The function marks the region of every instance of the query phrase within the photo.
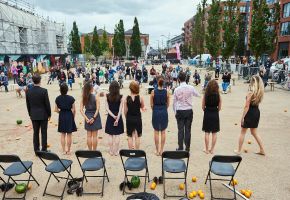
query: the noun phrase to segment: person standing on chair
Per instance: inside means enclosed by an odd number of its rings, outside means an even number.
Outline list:
[[[167,110],[169,106],[169,101],[170,97],[169,94],[165,88],[164,90],[164,80],[162,76],[161,76],[157,78],[158,82],[158,88],[153,91],[152,91],[151,95],[150,100],[151,107],[153,111],[152,116],[152,123],[154,130],[154,139],[156,148],[156,152],[154,153],[158,156],[161,156],[163,152],[166,138],[166,131],[168,124],[168,112]],[[159,133],[161,133],[161,144],[159,148],[159,145]]]
[[[178,78],[180,82],[180,86],[175,89],[174,93],[173,104],[173,108],[174,110],[178,128],[178,146],[177,150],[183,150],[184,148],[184,143],[185,145],[185,149],[186,151],[190,151],[191,136],[191,128],[193,117],[192,102],[192,98],[193,96],[200,97],[199,93],[197,92],[193,86],[186,84],[186,72],[180,72]]]
[[[84,85],[82,98],[80,106],[80,111],[85,120],[85,128],[87,131],[87,141],[88,149],[91,150],[95,150],[97,149],[98,139],[98,130],[102,129],[102,127],[100,115],[99,111],[100,109],[100,102],[99,95],[95,95],[93,85],[91,80],[89,80]],[[84,109],[85,107],[85,111],[84,113]]]
[[[211,153],[212,155],[213,153],[217,138],[217,132],[221,131],[220,130],[220,127],[219,112],[221,109],[221,98],[219,92],[219,88],[218,84],[216,80],[210,80],[205,90],[205,94],[202,100],[202,108],[204,112],[203,125],[202,129],[205,133],[205,148],[204,152],[207,154]],[[209,136],[211,132],[212,134],[212,142],[210,150],[209,148]]]
[[[26,95],[26,102],[28,113],[32,121],[33,129],[34,135],[33,133],[33,138],[34,150],[35,152],[40,150],[39,136],[40,128],[41,130],[41,138],[42,142],[41,143],[42,147],[41,150],[43,151],[47,151],[47,133],[48,121],[50,120],[51,116],[51,108],[47,89],[42,88],[40,87],[41,81],[41,76],[38,74],[34,74],[32,78],[34,85],[35,86],[30,89],[29,89]]]
[[[245,136],[248,128],[250,129],[252,135],[253,135],[259,146],[260,150],[257,154],[260,155],[265,155],[265,153],[262,141],[260,137],[257,132],[258,124],[259,126],[260,114],[259,105],[261,102],[263,98],[264,94],[264,87],[263,80],[258,75],[254,75],[250,80],[249,92],[246,98],[246,102],[243,113],[241,121],[241,132],[239,137],[239,141],[238,150],[234,150],[237,155],[241,154],[242,148],[244,141]]]

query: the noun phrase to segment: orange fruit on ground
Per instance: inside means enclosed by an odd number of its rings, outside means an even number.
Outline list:
[[[231,181],[231,185],[234,186],[232,185],[237,185],[238,183],[237,179],[233,179],[233,181]]]
[[[32,189],[32,184],[30,182],[27,187],[28,190]]]
[[[252,143],[251,140],[248,140],[248,144],[251,144]]]
[[[244,195],[245,197],[250,198],[251,196],[251,195],[247,190]]]
[[[195,191],[190,192],[194,195],[192,196],[195,197],[197,196],[197,192]]]
[[[243,189],[239,192],[244,195],[246,191],[246,190]]]
[[[189,199],[193,199],[194,197],[193,193],[190,193],[188,196]]]
[[[248,153],[248,150],[246,149],[244,149],[244,153]]]
[[[198,190],[197,193],[199,197],[200,195],[201,194],[204,192],[202,190]]]
[[[251,190],[247,190],[245,191],[249,192],[250,195],[254,194],[253,193]]]
[[[51,147],[51,145],[49,144],[47,144],[47,148]]]
[[[180,190],[184,190],[185,186],[183,183],[181,184],[179,184],[179,188]]]
[[[193,176],[192,178],[192,182],[197,182],[197,177]]]
[[[204,193],[200,193],[199,197],[201,198],[199,199],[204,199],[205,196]]]
[[[151,191],[152,190],[155,190],[156,188],[156,183],[154,181],[150,186]]]

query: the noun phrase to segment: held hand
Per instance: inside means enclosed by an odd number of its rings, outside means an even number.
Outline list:
[[[147,111],[147,108],[145,107],[141,109],[144,113],[145,112]]]
[[[89,122],[89,124],[93,124],[94,122],[94,118],[91,118]]]
[[[117,116],[113,116],[113,117],[116,121],[118,117]]]
[[[118,120],[117,119],[114,123],[114,126],[118,126]]]
[[[90,119],[86,119],[86,121],[89,125],[90,123]]]

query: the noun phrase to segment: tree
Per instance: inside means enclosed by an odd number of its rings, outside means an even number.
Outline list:
[[[212,0],[212,4],[210,10],[209,9],[208,26],[207,31],[205,39],[206,39],[206,47],[211,55],[215,58],[218,56],[219,51],[221,43],[220,42],[220,28],[221,30],[220,21],[221,17],[220,8],[220,1],[218,0]]]
[[[142,49],[141,44],[140,33],[139,26],[136,16],[134,20],[133,32],[131,38],[130,49],[131,55],[133,55],[137,60],[141,55]]]
[[[192,31],[192,40],[193,52],[195,55],[204,53],[203,52],[203,39],[202,33],[203,35],[202,28],[202,9],[200,5],[200,3],[197,7],[197,14],[195,15],[194,22],[194,27]]]
[[[91,45],[91,52],[97,59],[101,54],[101,47],[99,39],[99,36],[97,31],[97,27],[95,26],[93,31],[93,35]]]
[[[109,50],[109,45],[108,40],[107,33],[105,29],[105,26],[104,28],[102,38],[101,45],[101,49],[102,53]]]
[[[246,47],[245,41],[246,33],[246,17],[245,17],[242,15],[239,16],[238,25],[238,39],[235,52],[236,54],[236,55],[240,56],[244,56],[245,55]]]
[[[124,29],[123,20],[120,20],[119,24],[118,24],[115,26],[113,42],[114,50],[114,54],[119,57],[121,57],[125,55],[126,53],[125,36]]]
[[[90,38],[88,34],[86,34],[84,38],[84,53],[90,53],[91,51],[91,42]]]
[[[276,35],[275,25],[277,27],[280,20],[280,18],[277,13],[273,15],[271,15],[270,10],[266,2],[266,0],[253,0],[253,7],[252,22],[250,36],[250,48],[257,59],[261,57],[262,54],[266,53],[270,53],[274,48],[274,44],[277,33]],[[276,4],[274,7],[275,12],[279,11],[280,14],[280,12],[279,3],[278,6]],[[271,27],[274,23],[274,27],[272,29]]]
[[[237,9],[238,4],[239,0],[229,0],[225,2],[225,7],[223,7],[228,9],[224,9],[224,20],[223,27],[224,33],[223,38],[222,53],[223,57],[227,59],[230,56],[234,53],[235,48],[237,44],[238,38],[237,28],[238,24],[238,19],[239,15]]]
[[[76,22],[74,20],[73,24],[73,27],[71,33],[71,46],[72,54],[80,54],[82,53],[80,39],[78,28]]]

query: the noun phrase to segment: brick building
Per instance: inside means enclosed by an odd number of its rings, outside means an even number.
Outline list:
[[[192,30],[194,26],[194,16],[192,17],[184,23],[183,32],[184,30],[184,44],[186,45],[190,45],[192,41]]]
[[[147,47],[149,44],[149,34],[146,34],[140,33],[141,44],[142,50],[141,57],[144,57]],[[130,57],[130,43],[133,31],[134,30],[130,29],[126,31],[125,32],[125,36],[126,52],[126,56],[127,58]],[[113,42],[114,34],[110,33],[106,31],[108,40],[110,50],[113,46]],[[87,34],[92,38],[93,33],[92,32],[90,33],[82,34],[80,38],[82,51],[84,50],[84,39]],[[102,29],[98,29],[97,32],[99,36],[99,39],[102,40],[103,33],[105,30]]]

